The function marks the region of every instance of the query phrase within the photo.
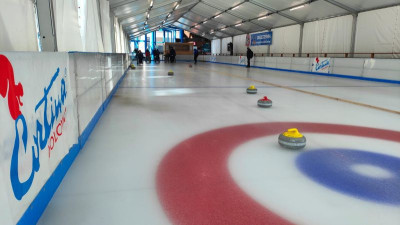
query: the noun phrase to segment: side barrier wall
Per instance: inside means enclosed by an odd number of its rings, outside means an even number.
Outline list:
[[[351,58],[330,58],[329,74],[325,75],[337,75],[357,79],[365,79],[393,83],[400,83],[400,59],[373,59]],[[283,70],[288,71],[312,73],[312,65],[314,61],[314,58],[275,57],[254,57],[251,61],[251,65],[262,68]],[[202,56],[199,56],[199,60],[209,62],[238,65],[245,65],[247,61],[246,57],[234,56],[221,56],[206,55]]]
[[[33,224],[38,220],[79,151],[83,146],[87,138],[117,87],[129,62],[126,54],[67,53],[0,52],[0,179],[0,225],[19,224]]]

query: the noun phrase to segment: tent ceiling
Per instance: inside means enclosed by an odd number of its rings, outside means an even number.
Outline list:
[[[160,27],[170,26],[180,28],[205,37],[210,39],[227,37],[296,24],[300,24],[315,20],[338,16],[346,15],[389,6],[400,5],[400,0],[109,0],[112,12],[119,20],[125,31],[131,35],[131,37],[142,35],[158,29]],[[300,6],[301,8],[294,10],[294,8]],[[178,8],[175,7],[179,4]]]

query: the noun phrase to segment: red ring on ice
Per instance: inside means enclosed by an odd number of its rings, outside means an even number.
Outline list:
[[[229,157],[235,148],[244,143],[253,139],[271,135],[276,135],[289,128],[294,127],[305,133],[321,133],[347,135],[387,140],[396,142],[400,142],[400,132],[388,130],[364,127],[344,125],[315,123],[277,122],[273,123],[266,123],[248,124],[221,128],[196,135],[182,142],[169,151],[160,163],[157,173],[157,189],[160,201],[165,211],[174,224],[189,224],[193,225],[220,224],[238,225],[249,224],[291,224],[290,222],[262,206],[245,193],[234,181],[230,174],[227,164]]]

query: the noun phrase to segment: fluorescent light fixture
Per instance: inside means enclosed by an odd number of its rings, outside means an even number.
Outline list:
[[[235,27],[241,26],[243,24],[239,23],[241,24],[236,24]]]
[[[145,21],[145,25],[147,25],[147,23],[149,22]]]
[[[172,13],[168,14],[167,18],[168,18],[172,15],[170,14]]]
[[[235,10],[239,8],[240,6],[241,5],[237,6],[231,9],[234,10]]]
[[[290,11],[291,11],[303,8],[304,6],[305,8],[305,5],[301,5],[290,9]]]
[[[205,20],[207,21],[203,21],[203,24],[207,23],[209,21]]]
[[[179,2],[174,8],[174,10],[178,9],[179,5],[180,6]]]
[[[163,24],[167,21],[163,20],[165,21],[162,21],[162,25]]]
[[[217,18],[220,17],[221,14],[218,15],[213,18]]]
[[[221,31],[226,30],[226,26],[225,28],[222,28]]]
[[[149,14],[148,12],[147,14],[147,19],[148,19],[150,15]]]
[[[258,18],[258,20],[262,20],[267,18],[269,16],[265,16]]]
[[[151,8],[153,5],[153,1],[151,1],[150,6]]]

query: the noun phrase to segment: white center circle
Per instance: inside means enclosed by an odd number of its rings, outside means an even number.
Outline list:
[[[383,179],[387,179],[393,177],[393,174],[389,171],[380,167],[368,164],[358,164],[351,166],[351,170],[363,176],[374,178]]]

